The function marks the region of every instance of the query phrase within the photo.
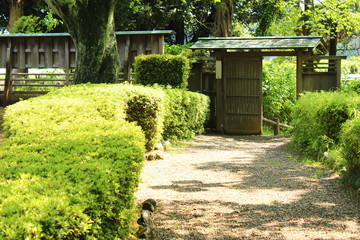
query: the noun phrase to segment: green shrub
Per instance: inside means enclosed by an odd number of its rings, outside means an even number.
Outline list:
[[[289,123],[291,120],[291,111],[295,104],[296,100],[296,63],[290,59],[286,58],[277,58],[271,61],[264,61],[263,68],[263,113],[264,117],[273,120],[277,118],[283,123]]]
[[[358,116],[353,119],[346,122],[343,126],[343,131],[341,135],[342,148],[342,152],[345,159],[345,163],[346,171],[344,176],[345,180],[349,182],[353,186],[360,189],[360,117]]]
[[[322,92],[320,93],[307,93],[300,98],[295,106],[292,115],[293,119],[292,126],[294,126],[293,135],[293,143],[300,147],[312,156],[318,156],[331,149],[337,144],[339,143],[339,137],[341,126],[346,121],[354,114],[354,109],[358,108],[359,104],[359,99],[358,95],[354,94],[338,92]]]
[[[155,145],[159,143],[162,137],[164,120],[164,115],[165,95],[163,91],[159,89],[155,89],[147,88],[139,86],[132,86],[131,88],[127,88],[125,92],[127,96],[126,119],[131,122],[135,122],[141,127],[145,134],[147,140],[146,147],[148,150],[153,149]]]
[[[195,43],[188,43],[183,45],[181,44],[172,45],[168,44],[165,44],[165,54],[178,55],[183,56],[191,60],[196,60],[210,57],[210,52],[207,50],[194,50],[188,49]]]
[[[165,45],[165,54],[178,55],[182,54],[185,51],[191,47],[194,43],[180,44],[176,44],[172,45],[167,43]]]
[[[203,133],[205,124],[209,117],[209,109],[210,102],[209,97],[202,94],[192,92],[181,89],[174,89],[168,88],[164,90],[166,94],[166,109],[164,125],[164,129],[163,138],[170,140],[181,140],[192,139],[195,135]]]
[[[125,102],[121,101],[121,94],[110,94],[120,89],[108,87],[79,86],[69,88],[41,97],[21,102],[8,107],[5,117],[6,133],[9,137],[0,147],[0,238],[8,239],[114,239],[114,237],[125,238],[128,234],[128,228],[134,204],[133,195],[138,183],[144,156],[145,137],[140,128],[124,120],[125,116],[124,110]]]
[[[342,82],[341,91],[346,92],[355,92],[359,94],[360,94],[360,81],[358,80],[347,80]]]
[[[8,120],[5,129],[7,129],[7,134],[14,134],[13,131],[38,132],[40,131],[29,128],[20,128],[23,123],[48,129],[46,131],[61,131],[62,126],[68,124],[74,124],[76,121],[76,116],[78,112],[83,112],[90,119],[95,119],[99,116],[109,119],[113,118],[120,119],[124,119],[135,122],[142,127],[146,137],[146,149],[152,149],[161,139],[161,135],[163,131],[164,103],[164,93],[162,90],[139,86],[125,84],[107,85],[104,84],[98,85],[85,84],[87,85],[78,85],[67,87],[38,98],[28,100],[31,104],[26,108],[20,108],[15,114],[23,114],[20,121],[15,116]],[[48,124],[43,124],[43,120],[36,115],[40,115],[46,117],[50,113],[52,121],[61,123],[55,127]],[[49,108],[59,113],[56,115],[45,110]],[[83,100],[84,98],[88,99],[84,104]],[[64,109],[63,104],[69,105]],[[36,106],[40,101],[40,106]],[[10,128],[11,125],[16,128]],[[27,117],[25,119],[24,113]]]
[[[33,15],[23,16],[22,16],[15,21],[13,26],[11,30],[13,34],[14,33],[39,33],[50,32],[56,29],[56,28],[61,22],[57,19],[53,17],[53,13],[50,9],[50,13],[49,11],[44,18],[41,18]]]
[[[148,85],[159,84],[164,86],[169,85],[173,87],[181,88],[185,88],[188,84],[187,80],[189,76],[190,70],[190,61],[185,57],[181,56],[177,56],[165,54],[155,54],[151,55],[140,55],[135,58],[135,82],[144,85]]]
[[[346,75],[349,74],[353,74],[360,73],[360,57],[350,57],[350,60],[342,60],[341,67],[341,73]]]

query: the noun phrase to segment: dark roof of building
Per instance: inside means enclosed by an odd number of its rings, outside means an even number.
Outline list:
[[[300,50],[304,49],[305,50],[320,48],[326,48],[326,45],[321,36],[301,36],[297,37],[220,37],[200,38],[190,49],[207,49],[218,50],[222,49],[231,50],[286,50],[284,49]]]

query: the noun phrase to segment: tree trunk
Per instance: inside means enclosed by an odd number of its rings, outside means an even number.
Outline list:
[[[336,56],[337,54],[337,40],[338,36],[337,31],[337,25],[335,24],[331,27],[330,32],[329,49],[329,56]],[[329,60],[329,72],[334,72],[335,70],[336,64],[336,60]]]
[[[268,32],[271,25],[274,20],[280,9],[278,5],[278,1],[271,1],[266,3],[265,3],[262,17],[261,18],[258,27],[257,27],[255,32],[255,36],[264,36],[268,35],[269,32]]]
[[[215,24],[214,35],[217,37],[227,37],[231,36],[232,28],[232,19],[234,10],[233,1],[234,0],[222,0],[215,5],[216,10],[215,15]]]
[[[336,56],[337,52],[337,43],[338,37],[337,28],[337,24],[332,24],[334,25],[330,28],[330,32],[329,49],[329,55],[332,56]]]
[[[8,30],[11,34],[14,23],[16,20],[24,15],[24,4],[25,0],[8,0],[9,4],[9,17]]]
[[[120,67],[119,53],[117,47],[116,38],[114,30],[114,11],[117,0],[97,0],[85,1],[49,0],[45,0],[50,7],[61,17],[67,27],[77,49],[77,63],[74,79],[74,84],[88,83],[86,82],[97,83],[113,83],[117,80]]]

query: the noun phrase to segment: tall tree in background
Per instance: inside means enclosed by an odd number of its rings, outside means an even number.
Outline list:
[[[311,34],[310,30],[311,30],[309,25],[307,24],[306,24],[310,19],[310,18],[309,14],[305,14],[311,12],[314,8],[314,4],[313,0],[305,0],[304,3],[304,11],[299,20],[299,25],[300,23],[301,28],[298,29],[301,31],[298,31],[300,35],[306,36]],[[298,3],[299,5],[299,9],[300,7],[300,3]]]
[[[231,36],[232,30],[232,22],[234,11],[234,7],[233,0],[219,0],[215,1],[215,18],[214,35],[217,37],[227,37]]]
[[[276,17],[280,10],[280,0],[271,0],[269,1],[264,1],[262,8],[262,15],[259,22],[255,32],[255,36],[265,36],[270,35],[268,31],[271,25],[274,21]]]
[[[187,42],[196,40],[199,36],[208,36],[213,28],[214,22],[212,16],[213,12],[214,0],[166,0],[162,1],[146,0],[121,0],[123,1],[118,1],[115,12],[115,24],[117,30],[156,30],[167,29],[174,30],[176,33],[174,42],[180,44]]]
[[[119,58],[114,27],[114,12],[117,0],[45,0],[55,13],[60,16],[67,27],[77,49],[77,66],[74,78],[74,84],[91,82],[94,83],[111,83],[116,81],[120,68]]]
[[[24,15],[24,12],[25,0],[8,0],[9,4],[9,19],[8,26],[8,30],[10,33],[12,29],[16,20],[17,20]]]
[[[330,47],[329,55],[336,55],[337,47],[337,43],[349,37],[353,34],[357,34],[360,30],[360,11],[359,13],[360,2],[357,0],[324,0],[317,3],[318,4],[314,4],[304,12],[305,18],[308,21],[303,21],[303,25],[299,27],[303,28],[308,29],[309,33],[325,36],[329,39]]]

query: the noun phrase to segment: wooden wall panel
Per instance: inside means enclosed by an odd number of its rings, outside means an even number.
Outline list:
[[[220,124],[226,133],[235,134],[261,134],[262,130],[262,59],[257,57],[243,58],[233,58],[229,53],[229,57],[224,57],[222,62],[223,76],[222,80],[223,100],[218,107],[218,112],[224,116],[217,117],[223,122]]]
[[[73,42],[70,36],[65,34],[29,34],[25,34],[24,36],[16,35],[9,35],[8,37],[4,35],[0,37],[0,68],[5,68],[6,50],[10,46],[12,50],[12,64],[14,68],[76,68],[76,50]],[[139,32],[126,34],[122,33],[117,35],[117,40],[120,57],[120,65],[122,68],[127,64],[132,64],[135,56],[141,54],[163,53],[163,42],[158,42],[164,40],[163,34],[169,34],[164,32],[165,33],[149,33],[139,34]]]

